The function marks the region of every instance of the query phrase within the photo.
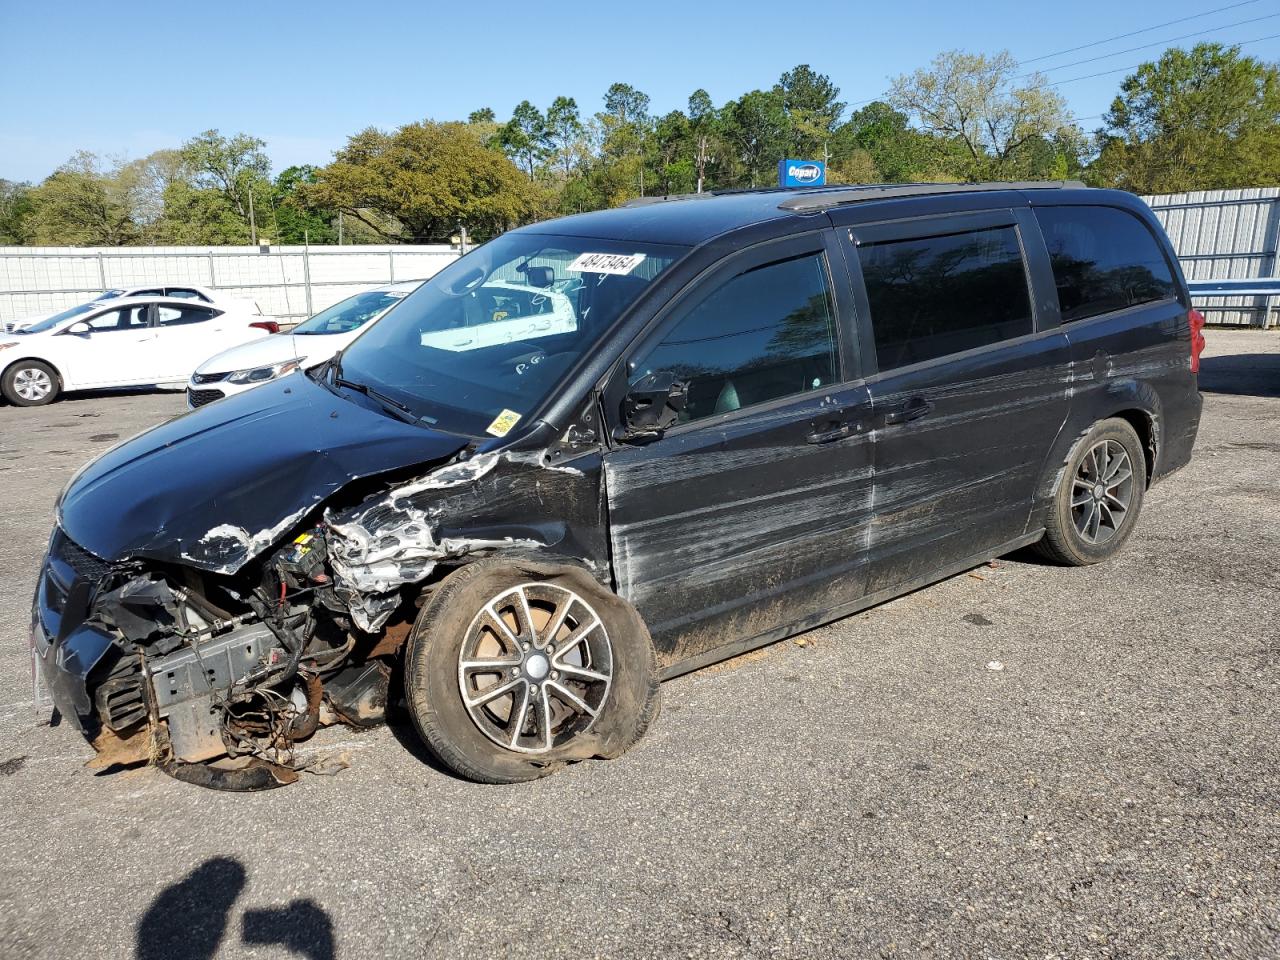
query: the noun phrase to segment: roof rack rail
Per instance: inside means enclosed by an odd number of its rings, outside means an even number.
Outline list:
[[[1082,188],[1086,186],[1083,182],[1074,180],[1054,181],[1015,181],[1005,182],[878,184],[837,188],[820,188],[796,193],[779,204],[779,209],[795,212],[813,212],[843,205],[873,200],[956,193]]]
[[[777,193],[785,189],[777,186],[763,186],[757,187],[714,189],[705,190],[700,193],[689,193],[645,196],[634,198],[623,203],[621,207],[639,207],[666,202],[750,194]]]
[[[659,195],[644,196],[633,198],[624,202],[619,206],[626,208],[641,207],[664,202],[695,199],[716,195],[708,190],[701,193],[694,193]]]

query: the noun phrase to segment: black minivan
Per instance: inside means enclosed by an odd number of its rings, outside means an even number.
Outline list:
[[[400,695],[428,747],[457,774],[489,783],[534,779],[578,758],[619,756],[656,716],[659,680],[817,626],[1031,543],[1058,563],[1089,564],[1111,556],[1133,532],[1147,486],[1188,462],[1198,427],[1201,325],[1168,242],[1149,209],[1133,196],[1064,183],[843,187],[657,198],[510,231],[449,265],[328,363],[183,415],[115,448],[83,469],[64,490],[33,607],[32,654],[57,708],[113,762],[152,760],[180,779],[232,789],[269,787],[296,777],[292,746],[325,722],[378,723]]]

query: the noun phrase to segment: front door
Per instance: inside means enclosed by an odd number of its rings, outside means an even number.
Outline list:
[[[84,321],[88,331],[75,333],[67,329],[58,335],[67,358],[65,374],[68,388],[120,386],[144,383],[148,367],[153,361],[156,348],[156,332],[149,322],[150,308],[148,304],[136,304],[103,311]]]
[[[829,268],[829,231],[765,245],[737,255],[701,281],[660,318],[625,364],[630,384],[650,374],[670,373],[687,384],[687,401],[679,423],[658,440],[642,445],[622,444],[604,457],[612,553],[618,592],[636,606],[650,628],[663,666],[694,665],[775,637],[779,631],[862,595],[864,551],[871,489],[868,391],[854,381],[853,354],[841,350],[840,322],[848,292],[834,293]]]
[[[868,380],[876,420],[874,514],[869,541],[869,593],[900,587],[983,555],[1025,534],[1037,482],[1046,468],[1046,458],[1066,418],[1069,403],[1070,351],[1055,311],[1042,302],[1037,310],[1023,247],[1029,247],[1038,271],[1045,261],[1035,253],[1040,234],[1023,212],[1008,210],[853,228],[848,250],[867,354],[874,354],[878,372]]]

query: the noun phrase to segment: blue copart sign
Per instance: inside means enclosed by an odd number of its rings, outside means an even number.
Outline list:
[[[779,185],[783,187],[815,186],[825,184],[826,172],[824,162],[795,159],[786,159],[779,162]]]

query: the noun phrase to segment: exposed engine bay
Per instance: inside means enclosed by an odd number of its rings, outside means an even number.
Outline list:
[[[271,507],[281,519],[250,535],[258,523],[228,523],[263,501],[244,495],[222,510],[206,510],[201,525],[178,540],[169,529],[125,559],[105,559],[78,541],[101,530],[62,504],[33,610],[33,643],[55,702],[97,749],[96,766],[109,768],[151,762],[178,779],[220,789],[258,790],[293,782],[301,771],[330,772],[342,765],[331,757],[301,756],[297,747],[325,725],[373,726],[384,721],[401,650],[436,581],[463,562],[499,552],[516,557],[573,556],[599,577],[608,577],[604,543],[597,535],[602,506],[596,455],[578,469],[563,462],[590,445],[591,436],[572,432],[535,450],[463,451],[435,466],[352,480],[338,494],[307,508]]]
[[[329,574],[327,527],[318,525],[297,535],[252,573],[234,579],[184,570],[167,571],[118,568],[104,581],[93,602],[89,621],[114,636],[114,661],[92,693],[92,705],[103,728],[94,742],[114,763],[151,760],[178,778],[229,789],[259,789],[293,781],[300,766],[293,749],[323,725],[340,722],[363,728],[384,720],[393,656],[407,635],[408,620],[378,634],[356,630]],[[221,764],[206,767],[203,762],[225,757]]]

